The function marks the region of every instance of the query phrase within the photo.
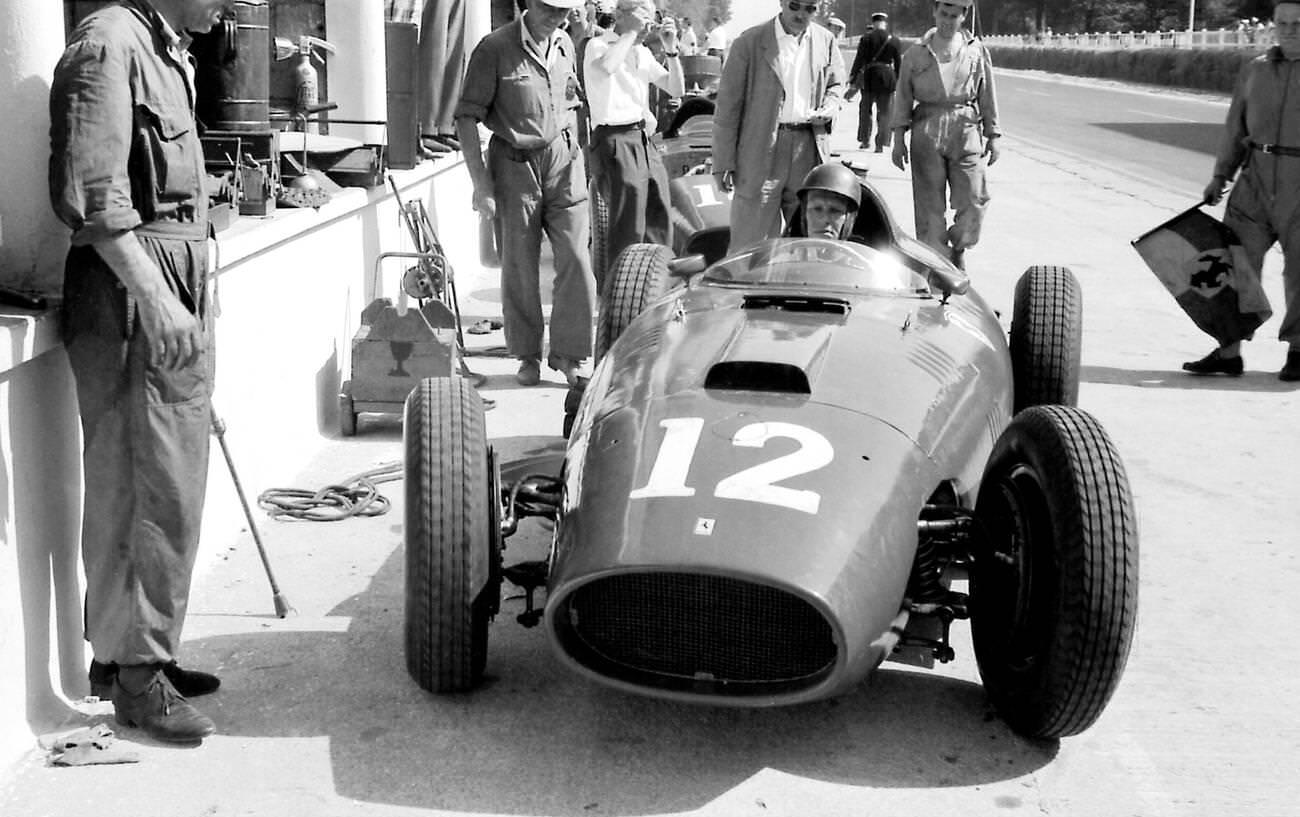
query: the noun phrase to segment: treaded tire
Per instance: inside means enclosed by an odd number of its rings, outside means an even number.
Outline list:
[[[598,184],[592,183],[590,187],[589,195],[591,212],[591,235],[590,239],[592,267],[598,297],[603,294],[608,283],[608,266],[610,261],[608,247],[609,215],[608,204]]]
[[[481,681],[486,663],[489,621],[500,606],[500,549],[499,492],[493,452],[487,443],[483,403],[474,388],[462,377],[424,379],[410,394],[405,404],[404,435],[405,517],[405,633],[407,669],[421,688],[438,694],[471,690]]]
[[[974,649],[983,683],[996,709],[1016,733],[1035,738],[1059,738],[1082,732],[1098,718],[1122,677],[1134,630],[1138,597],[1138,539],[1131,495],[1121,460],[1101,425],[1083,410],[1061,406],[1041,406],[1018,414],[996,443],[985,470],[975,509],[980,529],[971,570],[971,623]]]
[[[671,251],[661,244],[629,244],[614,261],[609,272],[610,278],[600,306],[595,342],[595,359],[599,361],[631,322],[644,310],[645,306],[662,295],[666,290],[669,282],[668,263],[671,258]]]
[[[1009,342],[1014,384],[1014,407],[1017,412],[1034,405],[1077,405],[1082,339],[1082,291],[1077,279],[1068,268],[1056,266],[1032,266],[1023,273],[1016,286]]]

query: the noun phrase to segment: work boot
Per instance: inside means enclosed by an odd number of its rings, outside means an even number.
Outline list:
[[[1279,380],[1286,382],[1295,382],[1300,381],[1300,349],[1296,348],[1291,348],[1288,352],[1284,366],[1279,372],[1278,376]]]
[[[175,660],[162,665],[162,670],[177,692],[186,698],[202,696],[216,691],[220,686],[220,679],[216,676],[202,671],[182,669]],[[105,701],[111,698],[113,682],[119,670],[117,663],[103,663],[93,659],[88,672],[92,694]]]
[[[525,386],[536,386],[540,381],[540,359],[535,357],[520,358],[520,363],[516,377],[518,384]]]
[[[175,689],[164,673],[162,664],[120,666],[113,684],[111,695],[117,722],[121,725],[138,728],[156,740],[175,743],[195,743],[216,732],[213,721],[193,707]]]
[[[1181,366],[1183,370],[1194,375],[1222,374],[1232,376],[1239,376],[1243,374],[1244,368],[1244,361],[1240,355],[1229,357],[1222,355],[1219,349],[1216,349],[1200,360],[1184,362]]]
[[[590,365],[585,361],[559,355],[549,355],[548,360],[548,366],[564,376],[569,387],[574,388],[581,384],[589,381],[592,373]]]

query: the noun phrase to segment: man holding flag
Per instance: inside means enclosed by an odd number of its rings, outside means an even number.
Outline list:
[[[1300,95],[1287,93],[1300,81],[1300,0],[1283,0],[1275,5],[1274,18],[1277,44],[1244,67],[1236,85],[1212,178],[1204,192],[1205,203],[1216,204],[1223,196],[1230,182],[1240,172],[1228,200],[1224,220],[1241,242],[1244,268],[1237,273],[1259,279],[1266,251],[1279,241],[1284,257],[1283,277],[1286,306],[1278,337],[1290,345],[1279,379],[1290,382],[1300,381]],[[1237,337],[1220,337],[1220,346],[1204,358],[1183,364],[1183,369],[1193,374],[1240,375],[1244,368],[1239,345],[1253,334],[1248,332]]]

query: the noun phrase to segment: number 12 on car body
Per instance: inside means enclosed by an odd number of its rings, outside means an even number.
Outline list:
[[[762,448],[771,440],[781,438],[794,440],[799,446],[795,451],[745,469],[720,480],[713,490],[714,497],[775,505],[810,514],[817,514],[822,496],[814,491],[784,487],[775,483],[816,471],[830,464],[834,458],[834,448],[822,434],[803,426],[784,422],[755,422],[739,428],[731,437],[731,444],[736,447]],[[665,433],[646,484],[630,492],[629,499],[694,496],[697,490],[686,483],[704,426],[704,417],[665,418],[659,422]]]

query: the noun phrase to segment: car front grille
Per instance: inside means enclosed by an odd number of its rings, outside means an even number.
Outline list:
[[[581,586],[564,600],[557,632],[565,651],[579,663],[600,674],[641,685],[719,695],[765,695],[798,690],[815,684],[831,672],[837,652],[830,625],[817,609],[803,599],[782,589],[743,580],[704,574],[649,572],[612,575]]]

